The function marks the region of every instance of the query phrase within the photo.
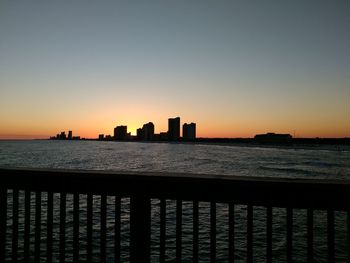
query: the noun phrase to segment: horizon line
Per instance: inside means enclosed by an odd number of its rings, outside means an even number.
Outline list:
[[[23,141],[42,140],[51,140],[49,135],[48,136],[44,138],[40,137],[36,138],[35,137],[29,138],[24,137],[20,138],[18,137],[0,138],[0,141],[11,141],[9,140],[16,141]],[[222,140],[234,140],[245,139],[249,140],[250,139],[254,139],[254,137],[197,137],[196,140],[206,140],[204,139],[213,140],[217,139]],[[344,136],[346,137],[321,137],[315,136],[317,137],[292,137],[293,141],[295,139],[350,139],[350,137]],[[80,140],[99,140],[98,136],[93,138],[91,137],[80,137]],[[136,134],[131,136],[136,137]],[[127,141],[134,141],[132,140],[124,140]],[[110,140],[113,141],[115,140]]]

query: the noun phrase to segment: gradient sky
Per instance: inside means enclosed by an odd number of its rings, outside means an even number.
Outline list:
[[[181,116],[181,122],[197,122],[197,134],[201,137],[249,137],[269,131],[294,134],[298,137],[350,137],[350,1],[308,1],[304,0],[282,1],[188,1],[79,1],[63,0],[59,1],[0,1],[0,138],[44,138],[64,130],[86,137],[97,137],[99,133],[112,134],[114,126],[125,124],[132,133],[145,122],[154,121],[156,132],[167,131],[167,118]]]

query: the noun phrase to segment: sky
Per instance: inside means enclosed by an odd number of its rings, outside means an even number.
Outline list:
[[[168,118],[181,116],[181,123],[197,122],[197,137],[249,137],[266,132],[289,133],[297,137],[350,137],[350,1],[295,0],[291,1],[254,1],[250,0],[234,1],[180,1],[100,1],[78,0],[44,1],[10,1],[0,0],[0,139],[15,139],[44,138],[62,131],[74,130],[72,134],[94,139],[99,134],[113,134],[113,128],[118,125],[127,125],[130,133],[135,134],[137,128],[150,121],[154,123],[156,132],[167,131]]]

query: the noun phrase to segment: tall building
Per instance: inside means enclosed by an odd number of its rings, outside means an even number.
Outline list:
[[[154,124],[152,122],[148,122],[150,123],[144,124],[142,128],[137,129],[137,139],[140,140],[153,140],[154,138]]]
[[[145,140],[153,140],[154,134],[154,124],[151,122],[148,123],[143,125],[144,137]]]
[[[169,118],[168,121],[168,139],[171,141],[176,141],[180,139],[180,117],[175,117],[177,118]]]
[[[62,132],[61,133],[59,137],[61,139],[66,139],[66,135],[64,131]]]
[[[128,136],[127,135],[127,126],[118,126],[114,128],[114,139],[117,140],[126,140]]]
[[[183,139],[189,141],[194,141],[196,138],[196,124],[194,123],[187,124],[186,122],[183,126]]]
[[[138,128],[137,131],[137,135],[136,136],[138,140],[143,140],[144,136],[144,133],[143,128]]]
[[[73,136],[72,135],[72,131],[69,131],[68,134],[68,140],[72,140]]]

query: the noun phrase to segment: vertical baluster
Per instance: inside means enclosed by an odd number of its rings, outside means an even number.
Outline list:
[[[5,262],[5,254],[6,242],[7,218],[7,189],[1,188],[0,189],[0,236],[0,262]]]
[[[234,263],[234,254],[235,250],[234,239],[235,233],[234,229],[235,225],[235,219],[234,204],[235,203],[231,202],[229,204],[229,261],[230,263]]]
[[[13,201],[12,212],[12,262],[17,262],[18,258],[18,197],[19,193],[18,189],[13,189],[13,198],[12,203]]]
[[[29,262],[30,260],[29,248],[30,246],[30,228],[31,222],[30,218],[31,210],[31,192],[28,190],[26,190],[25,193],[25,205],[24,232],[24,262]]]
[[[328,263],[336,262],[335,261],[335,250],[334,231],[334,211],[332,210],[328,210],[327,213],[327,235],[328,253]]]
[[[179,263],[181,262],[182,248],[182,200],[178,199],[176,202],[176,262]]]
[[[266,262],[272,262],[272,207],[270,206],[269,205],[266,209]]]
[[[293,233],[293,209],[289,207],[288,207],[286,211],[287,213],[287,236],[286,240],[287,244],[287,252],[286,250],[287,262],[291,263],[293,259],[292,255],[293,245],[292,239]]]
[[[308,210],[307,208],[307,261],[309,262],[313,262],[313,211],[310,207]]]
[[[46,259],[47,263],[51,263],[52,261],[52,252],[53,226],[53,192],[48,192],[47,195],[47,244],[46,249],[47,257]]]
[[[92,262],[92,226],[93,208],[93,198],[92,194],[88,194],[87,197],[87,231],[87,252],[86,250],[87,256],[87,262]]]
[[[348,211],[347,214],[347,242],[348,262],[350,262],[350,211]]]
[[[140,195],[132,196],[130,200],[130,255],[132,263],[145,263],[150,262],[150,231],[151,223],[150,218],[151,212],[150,214],[151,207],[150,198],[146,196]]]
[[[115,260],[116,262],[120,262],[120,253],[121,239],[120,235],[121,221],[121,201],[120,197],[116,196],[115,197]]]
[[[253,262],[253,209],[252,205],[247,205],[247,262]]]
[[[216,262],[216,204],[215,202],[211,202],[210,207],[210,254],[211,262],[214,263]]]
[[[66,228],[66,193],[60,193],[60,231],[59,250],[60,248],[59,262],[61,263],[65,262],[65,258],[66,234],[65,232]]]
[[[106,196],[107,195],[103,194],[101,196],[101,205],[100,224],[100,262],[104,263],[105,261],[106,263]]]
[[[198,263],[199,241],[199,204],[197,200],[196,200],[194,201],[193,202],[193,263]]]
[[[73,198],[73,262],[78,262],[79,260],[79,193],[74,193]]]
[[[165,251],[166,233],[166,201],[165,199],[161,199],[160,202],[160,245],[159,243],[160,251],[160,261],[161,263],[165,262]]]
[[[34,261],[36,262],[40,262],[40,254],[41,232],[41,192],[37,190],[36,194],[35,213],[35,242]]]

